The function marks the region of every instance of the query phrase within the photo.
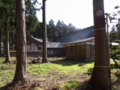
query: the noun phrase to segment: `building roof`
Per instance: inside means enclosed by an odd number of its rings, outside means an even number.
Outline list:
[[[72,33],[67,34],[64,38],[63,36],[63,39],[60,41],[63,43],[67,43],[79,40],[91,37],[95,36],[94,35],[94,26],[90,26],[92,27],[88,27],[81,30],[76,31]]]
[[[64,48],[65,47],[63,43],[57,42],[50,42],[47,44],[47,48]]]
[[[46,39],[47,47],[48,48],[64,48],[65,47],[64,44],[75,43],[79,42],[83,42],[88,41],[94,39],[93,35],[94,37],[94,26],[92,26],[90,27],[84,28],[84,29],[73,32],[68,34],[64,37],[63,38],[61,41],[62,42],[50,42],[47,40]],[[30,37],[36,41],[41,42],[42,44],[42,39],[36,38],[34,38],[34,37],[30,35]]]
[[[70,44],[77,43],[90,41],[94,40],[94,37],[89,37],[91,38],[87,38],[75,41],[67,43],[65,44]]]
[[[46,39],[47,47],[48,48],[64,48],[64,45],[62,43],[58,42],[50,42],[47,40]],[[38,42],[42,43],[43,42],[42,39],[38,38],[34,38],[33,36],[29,35],[29,37]]]
[[[41,42],[42,44],[43,40],[42,39],[33,37],[32,35],[29,35],[29,37],[36,41]],[[48,39],[46,39],[46,43],[49,43]]]

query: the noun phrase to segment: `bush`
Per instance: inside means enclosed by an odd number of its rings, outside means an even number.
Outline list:
[[[61,88],[64,90],[79,90],[80,86],[80,83],[76,81],[71,81],[67,83]]]
[[[113,60],[114,59],[120,60],[120,45],[113,45],[111,49],[110,50],[110,56]]]

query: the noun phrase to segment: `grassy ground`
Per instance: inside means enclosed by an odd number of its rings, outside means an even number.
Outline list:
[[[94,64],[94,62],[92,61],[86,61],[82,62],[78,61],[64,60],[60,58],[49,58],[50,63],[38,64],[28,64],[28,78],[32,84],[33,89],[35,87],[37,88],[32,90],[52,90],[54,88],[62,88],[61,90],[73,90],[72,87],[75,90],[79,90],[76,88],[79,88],[83,82],[89,80]],[[14,62],[10,64],[3,64],[4,58],[0,58],[0,87],[5,85],[11,82],[14,76],[15,70],[15,66]],[[120,76],[119,72],[120,70],[115,68],[111,68],[111,73],[112,79],[111,77],[112,83],[113,90],[120,90],[119,84],[120,82]],[[15,60],[15,58],[12,58],[12,60]],[[112,62],[111,60],[111,64],[115,64]],[[30,60],[27,61],[30,62]]]

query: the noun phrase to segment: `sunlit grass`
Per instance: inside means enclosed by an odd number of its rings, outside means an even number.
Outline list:
[[[28,64],[27,69],[28,76],[32,77],[33,76],[40,76],[40,77],[36,79],[38,80],[45,80],[45,79],[50,73],[54,73],[55,74],[51,74],[54,75],[54,77],[65,76],[69,77],[73,77],[77,75],[79,74],[77,73],[91,73],[93,69],[94,63],[94,61],[89,62],[85,61],[87,62],[79,62],[75,63],[69,62],[65,60],[66,61],[64,61],[57,63],[50,63],[34,64]],[[3,57],[1,58],[0,56],[0,86],[6,85],[6,84],[11,82],[13,79],[15,71],[15,67],[16,65],[12,63],[10,64],[3,64],[3,62],[5,58]],[[112,68],[111,71],[112,73],[113,71],[113,73],[117,71],[117,69],[116,68]],[[55,59],[52,60],[52,58],[50,58],[50,62],[54,61]],[[111,64],[115,64],[114,63],[111,59]],[[15,59],[15,57],[12,57],[12,59]],[[82,65],[78,65],[80,64],[82,63]],[[120,80],[119,77],[118,80]],[[85,74],[84,76],[86,77]],[[113,77],[113,74],[112,75]]]
[[[52,71],[57,72],[57,74],[62,75],[73,75],[77,73],[87,73],[91,67],[92,69],[93,67],[93,63],[84,64],[83,66],[79,66],[78,67],[79,63],[78,64],[68,65],[68,63],[66,62],[63,64],[64,63],[60,64],[49,63],[41,64],[32,64],[28,66],[28,74],[31,75],[36,75],[47,76],[48,73]]]

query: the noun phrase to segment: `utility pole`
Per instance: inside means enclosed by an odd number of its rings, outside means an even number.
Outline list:
[[[95,40],[95,62],[94,67],[91,78],[90,79],[88,83],[89,83],[87,88],[89,88],[85,90],[111,90],[110,85],[110,68],[108,52],[108,46],[107,48],[108,44],[106,34],[105,20],[104,9],[104,5],[103,0],[93,0],[93,9],[94,13],[93,11],[94,17],[94,24]]]
[[[43,56],[43,61],[41,62],[46,63],[48,62],[47,57],[47,44],[46,43],[47,33],[46,20],[46,2],[45,4],[46,0],[42,0],[43,6],[42,5],[43,9],[42,7],[43,11],[43,16],[42,14],[43,18],[43,54],[42,52]]]

